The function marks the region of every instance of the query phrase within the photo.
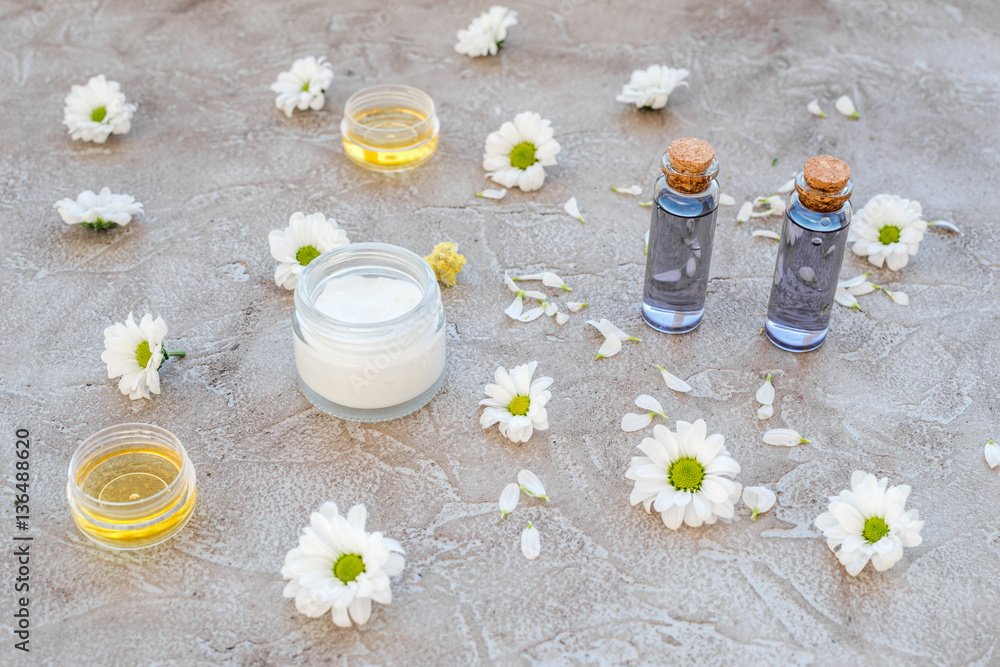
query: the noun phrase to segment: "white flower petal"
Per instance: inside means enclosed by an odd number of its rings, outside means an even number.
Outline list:
[[[501,518],[505,518],[507,514],[511,513],[517,506],[520,494],[520,487],[517,483],[511,482],[505,487],[500,496],[499,502],[499,506],[501,513]]]
[[[826,118],[829,116],[821,109],[818,100],[814,100],[807,105],[807,109],[810,114],[817,117]]]
[[[889,296],[896,304],[903,306],[907,306],[909,303],[909,299],[908,295],[902,292],[897,291],[895,292],[891,292]]]
[[[788,447],[811,442],[810,440],[803,438],[800,434],[793,430],[789,429],[770,429],[763,436],[763,442],[775,446],[784,446]]]
[[[635,405],[645,410],[659,414],[662,416],[664,411],[660,403],[656,399],[651,396],[646,394],[642,394],[637,397],[635,401]]]
[[[776,194],[788,194],[792,192],[795,188],[795,178],[791,178],[776,190]]]
[[[835,291],[835,301],[842,306],[856,308],[860,310],[860,306],[855,296],[846,289],[842,287],[838,286]]]
[[[758,407],[757,413],[758,419],[763,421],[768,419],[773,416],[774,408],[773,404],[765,404]]]
[[[835,107],[838,112],[845,116],[854,119],[859,119],[859,114],[852,99],[847,95],[842,95],[835,103]]]
[[[536,559],[540,554],[540,536],[538,531],[530,521],[525,529],[522,530],[520,543],[522,552],[527,559],[532,560]]]
[[[753,203],[748,201],[743,203],[740,208],[736,217],[736,221],[739,223],[747,222],[750,218],[753,212]]]
[[[755,395],[756,400],[763,405],[768,405],[774,403],[775,391],[771,379],[771,375],[768,374],[763,384],[758,389]]]
[[[987,462],[991,469],[996,468],[1000,463],[1000,446],[990,440],[985,447],[984,454]]]
[[[690,392],[692,388],[688,383],[672,374],[663,367],[657,364],[656,367],[660,372],[665,382],[667,387],[677,392],[686,393]]]
[[[774,231],[768,230],[755,230],[752,232],[752,236],[757,237],[766,238],[778,241],[780,240],[780,235]]]
[[[627,413],[623,418],[621,424],[622,431],[631,432],[643,429],[649,425],[652,421],[653,417],[652,413],[639,414],[633,413]]]
[[[538,477],[530,471],[526,470],[521,470],[518,474],[518,482],[522,491],[531,496],[541,498],[548,501],[549,497],[546,493],[544,486]]]
[[[641,195],[642,191],[641,186],[637,185],[632,185],[628,186],[619,186],[621,187],[611,186],[612,190],[618,193],[636,196]]]
[[[481,192],[477,192],[476,195],[478,197],[490,199],[497,200],[503,199],[506,195],[508,191],[507,189],[487,189]]]
[[[757,515],[769,511],[774,505],[776,501],[776,496],[771,490],[765,487],[744,487],[742,496],[744,504],[752,511],[752,520],[756,520]]]
[[[727,194],[721,194],[719,198],[719,205],[724,206],[735,206],[736,201],[733,197]]]
[[[568,309],[572,312],[577,312],[584,308],[590,304],[587,302],[568,302],[567,305]]]
[[[928,221],[927,226],[937,228],[941,228],[946,229],[955,233],[960,233],[960,229],[953,223],[949,221],[941,220],[929,222]]]
[[[586,222],[584,218],[581,214],[575,197],[571,197],[563,206],[564,210],[571,216],[582,222]]]

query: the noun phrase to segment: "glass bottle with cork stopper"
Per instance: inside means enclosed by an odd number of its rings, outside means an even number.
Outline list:
[[[846,163],[830,156],[817,156],[809,159],[795,180],[795,190],[790,195],[784,218],[767,314],[765,329],[768,339],[778,347],[793,352],[803,352],[816,349],[825,341],[852,216],[850,198],[853,191],[850,168]]]
[[[668,333],[686,333],[696,328],[703,318],[705,301],[720,190],[716,180],[719,169],[712,145],[697,138],[681,138],[672,142],[661,159],[662,174],[655,185],[647,255],[642,311],[646,323],[656,330]]]

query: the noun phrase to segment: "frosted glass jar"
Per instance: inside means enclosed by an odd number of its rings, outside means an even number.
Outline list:
[[[430,401],[443,383],[445,364],[445,318],[436,276],[424,259],[404,248],[382,243],[356,243],[336,248],[317,257],[303,270],[294,294],[293,336],[296,371],[302,392],[317,408],[333,416],[354,421],[380,421],[393,419],[412,413]]]

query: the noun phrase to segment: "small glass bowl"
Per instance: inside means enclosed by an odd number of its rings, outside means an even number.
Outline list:
[[[87,537],[100,545],[114,549],[139,549],[153,546],[170,538],[184,527],[192,514],[196,499],[196,483],[194,467],[181,443],[172,433],[155,425],[130,423],[106,428],[87,438],[74,453],[70,463],[67,496],[75,523]]]
[[[366,169],[387,172],[412,169],[428,161],[436,151],[439,133],[439,124],[433,100],[425,93],[411,86],[385,84],[370,87],[357,92],[347,100],[341,125],[342,142],[346,154],[353,162]]]

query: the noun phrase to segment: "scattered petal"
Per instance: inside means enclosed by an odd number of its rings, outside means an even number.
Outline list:
[[[927,226],[931,227],[940,228],[946,229],[955,233],[960,233],[959,228],[953,223],[949,221],[941,220],[936,221],[927,222]]]
[[[612,190],[618,193],[629,195],[637,196],[641,194],[642,190],[641,186],[637,185],[632,185],[628,186],[620,186],[622,187],[611,186]]]
[[[835,106],[836,110],[843,115],[850,118],[855,119],[859,119],[859,114],[852,99],[848,95],[844,95],[836,100]]]
[[[753,237],[757,237],[770,239],[780,241],[780,235],[774,231],[768,230],[755,230],[751,233]]]
[[[535,474],[527,470],[521,470],[518,474],[518,481],[521,490],[530,496],[540,498],[548,502],[549,498],[541,481]]]
[[[642,394],[636,398],[635,405],[649,411],[654,414],[662,416],[665,420],[667,418],[661,405],[656,399],[651,396],[646,394]]]
[[[575,197],[571,197],[564,205],[564,210],[570,215],[578,220],[582,223],[586,221],[581,214]]]
[[[843,287],[837,286],[835,293],[835,301],[839,304],[846,307],[861,309],[856,297]]]
[[[505,189],[487,189],[481,192],[477,192],[476,195],[478,197],[495,200],[500,200],[504,198],[509,190]]]
[[[569,315],[562,312],[558,312],[555,316],[556,322],[560,325],[564,325],[569,319]]]
[[[577,312],[584,308],[590,304],[587,302],[568,302],[567,305],[568,309],[572,312]]]
[[[902,292],[890,292],[889,295],[893,302],[899,305],[903,306],[907,306],[909,303],[909,299],[908,295]]]
[[[648,426],[652,421],[654,414],[650,413],[643,414],[627,413],[623,418],[621,424],[622,430],[626,432],[632,432],[640,430]]]
[[[678,392],[685,393],[690,392],[692,388],[688,383],[672,374],[663,367],[657,364],[656,367],[660,372],[668,388]]]
[[[644,236],[644,255],[648,255],[649,236],[650,234],[649,230],[647,230]]]
[[[769,405],[774,402],[775,392],[771,379],[772,375],[769,373],[766,377],[765,381],[758,389],[755,396],[757,401],[763,405]]]
[[[741,205],[736,218],[737,223],[747,222],[750,218],[753,212],[753,203],[748,201]]]
[[[527,527],[521,532],[521,548],[522,552],[527,559],[532,560],[536,559],[540,553],[540,536],[538,530],[533,526],[531,522],[528,522]]]
[[[757,413],[758,419],[763,421],[768,419],[773,416],[774,408],[772,404],[766,404],[758,407]]]
[[[818,100],[815,99],[807,105],[808,112],[814,116],[824,118],[828,117],[826,113],[822,110],[819,104]]]
[[[642,207],[652,207],[652,200],[647,200],[649,201],[642,201],[638,204]]]
[[[535,320],[545,313],[545,307],[537,307],[521,313],[520,317],[514,318],[523,323],[527,323]]]
[[[782,185],[776,192],[778,194],[788,194],[792,192],[795,188],[795,178],[791,178]]]
[[[734,198],[727,194],[721,194],[719,198],[719,205],[724,206],[734,206],[736,202]]]
[[[510,482],[504,489],[501,494],[499,501],[499,506],[501,513],[501,518],[505,518],[507,514],[511,513],[517,506],[520,494],[520,486],[514,482]]]
[[[1000,446],[990,439],[985,447],[984,453],[986,460],[991,469],[993,469],[1000,465]]]
[[[755,218],[762,218],[772,216],[780,216],[784,214],[785,208],[785,200],[778,194],[765,197],[758,197],[754,202],[755,205],[762,205],[768,207],[761,211],[754,211],[750,213],[750,217]]]
[[[567,291],[573,291],[564,281],[561,277],[554,273],[545,271],[547,272],[532,274],[513,278],[514,281],[542,281],[543,285],[553,288],[558,288]]]
[[[789,447],[801,444],[809,443],[812,441],[802,437],[796,431],[789,429],[770,429],[763,436],[763,442],[776,446],[784,446]]]
[[[744,504],[751,510],[751,520],[755,521],[757,517],[760,513],[765,513],[773,507],[776,501],[776,497],[772,490],[765,487],[744,487],[742,496]]]

